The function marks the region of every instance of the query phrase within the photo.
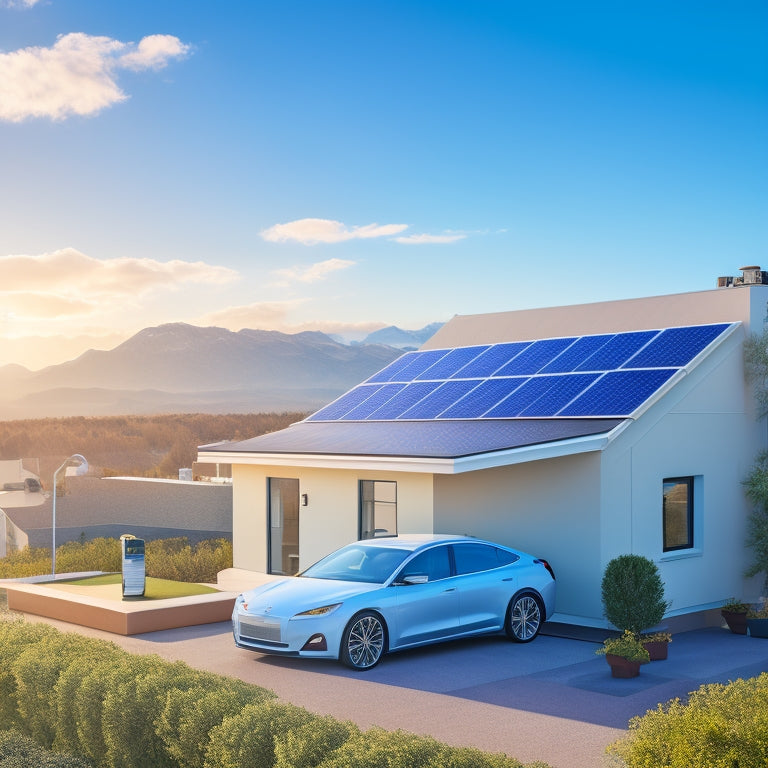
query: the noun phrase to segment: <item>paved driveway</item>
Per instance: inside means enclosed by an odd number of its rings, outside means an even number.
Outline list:
[[[706,682],[723,682],[768,671],[768,640],[753,639],[716,628],[676,634],[667,660],[645,665],[635,680],[614,680],[603,658],[595,656],[596,643],[542,635],[530,644],[517,645],[501,637],[488,637],[388,655],[376,669],[357,674],[333,662],[278,659],[234,648],[229,624],[216,624],[123,637],[31,616],[30,620],[48,621],[61,628],[111,640],[134,653],[155,653],[171,660],[183,660],[193,666],[255,683],[274,690],[280,698],[317,712],[353,721],[364,728],[376,725],[392,730],[399,728],[434,737],[449,744],[474,746],[487,751],[504,752],[525,762],[542,760],[557,768],[597,768],[603,764],[604,747],[623,734],[629,719],[671,698],[684,695]]]

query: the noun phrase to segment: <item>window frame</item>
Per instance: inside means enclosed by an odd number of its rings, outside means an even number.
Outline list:
[[[358,540],[381,538],[387,538],[397,536],[398,527],[397,510],[398,503],[397,486],[397,481],[374,479],[359,479],[358,484]],[[377,506],[390,507],[393,513],[394,525],[394,533],[387,527],[385,533],[377,535],[376,514]],[[394,486],[394,501],[381,497],[377,498],[376,493],[377,486],[385,484]],[[365,489],[367,484],[371,484],[371,498],[367,499]],[[370,525],[366,525],[365,518],[370,513]],[[366,505],[370,505],[370,512],[366,509]],[[368,536],[363,535],[370,532]]]
[[[672,554],[693,552],[697,544],[696,485],[696,475],[663,478],[662,485],[662,550],[664,554]],[[674,545],[667,545],[667,492],[665,488],[669,485],[683,485],[687,486],[686,503],[686,522],[687,540],[684,544]]]

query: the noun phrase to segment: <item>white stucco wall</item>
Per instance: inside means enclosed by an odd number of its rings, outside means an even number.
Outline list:
[[[435,527],[437,532],[463,533],[489,539],[547,559],[554,568],[558,583],[556,611],[560,614],[600,618],[599,571],[600,458],[598,452],[577,455],[461,474],[435,476]],[[597,594],[594,589],[597,580]]]
[[[744,382],[742,343],[746,333],[741,329],[658,404],[648,411],[603,452],[601,479],[601,569],[616,555],[632,552],[648,557],[658,564],[667,596],[672,602],[669,615],[678,615],[717,606],[730,596],[743,596],[747,587],[742,575],[748,556],[745,544],[746,520],[749,510],[741,485],[759,450],[765,446],[765,424],[755,418],[752,396]],[[662,483],[665,478],[694,476],[694,549],[668,553],[663,552]]]
[[[345,470],[233,465],[233,567],[263,572],[267,570],[267,481],[269,477],[299,479],[299,493],[308,495],[308,506],[299,506],[299,568],[303,569],[333,550],[358,538],[359,480],[388,480],[397,482],[397,516],[399,533],[424,533],[433,531],[433,488],[431,474]]]

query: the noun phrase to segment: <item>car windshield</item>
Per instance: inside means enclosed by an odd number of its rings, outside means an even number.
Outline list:
[[[362,546],[353,544],[336,551],[305,570],[299,575],[303,577],[370,583],[384,583],[412,552],[408,550],[389,547]]]

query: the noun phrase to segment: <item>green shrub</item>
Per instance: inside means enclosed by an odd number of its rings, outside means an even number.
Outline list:
[[[360,731],[354,724],[325,717],[319,716],[309,722],[276,736],[274,752],[275,756],[274,768],[315,768],[322,763],[325,757],[343,745],[353,736],[359,736]]]
[[[192,546],[185,536],[172,539],[149,541],[146,547],[146,571],[148,576],[186,582],[215,582],[217,573],[232,566],[232,542],[226,539],[206,540]],[[111,538],[98,538],[88,541],[72,541],[57,547],[57,573],[70,573],[100,571],[111,573],[120,572],[122,568],[122,554],[119,540]],[[0,559],[0,578],[19,578],[50,573],[51,565],[50,548],[27,548]]]
[[[273,692],[240,681],[209,674],[203,684],[186,690],[173,689],[168,692],[164,708],[157,724],[157,732],[163,742],[168,753],[181,768],[203,768],[210,738],[210,732],[227,717],[238,714],[246,705],[262,703],[274,698]]]
[[[76,657],[90,654],[93,644],[90,639],[73,633],[57,633],[43,641],[30,646],[14,660],[11,666],[16,682],[16,704],[20,720],[19,730],[31,737],[43,747],[50,748],[53,744],[56,731],[57,712],[56,685],[62,672]]]
[[[275,741],[289,731],[297,729],[315,720],[316,716],[297,706],[274,702],[264,704],[248,705],[238,714],[224,719],[222,723],[211,731],[209,747],[206,754],[205,768],[273,768],[275,760]]]
[[[54,740],[54,748],[66,752],[87,754],[93,759],[101,760],[106,753],[102,732],[101,719],[103,700],[106,694],[104,682],[109,677],[108,670],[126,664],[125,652],[113,643],[94,640],[87,653],[76,657],[62,672],[56,685],[56,734]]]
[[[32,739],[14,731],[0,732],[0,768],[53,768],[91,768],[91,764],[81,757],[48,751],[41,747]]]
[[[18,709],[18,684],[13,667],[18,657],[37,644],[41,645],[58,636],[57,630],[47,624],[27,624],[22,620],[0,620],[0,723],[5,729],[23,725]]]
[[[762,673],[759,677],[746,680],[742,679],[726,684],[711,684],[703,686],[691,694],[687,704],[676,699],[630,721],[628,735],[609,747],[608,751],[622,759],[628,768],[654,768],[659,765],[668,768],[763,768],[768,764],[768,673]]]
[[[602,601],[606,618],[616,627],[621,630],[628,630],[637,635],[661,622],[669,604],[664,599],[664,586],[655,563],[646,557],[634,554],[627,554],[616,557],[609,562],[605,570],[601,586]]]

